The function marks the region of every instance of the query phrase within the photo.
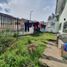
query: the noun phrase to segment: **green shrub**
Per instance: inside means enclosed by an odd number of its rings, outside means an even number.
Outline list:
[[[0,36],[0,53],[4,52],[6,48],[12,45],[12,43],[15,39],[12,37]]]
[[[46,47],[45,43],[44,42],[44,41],[48,41],[46,40],[50,38],[46,36],[48,36],[52,37],[48,34],[44,35],[43,33],[41,36],[41,34],[38,36],[29,36],[31,35],[20,37],[22,38],[18,39],[16,43],[14,43],[14,45],[8,49],[5,53],[0,56],[0,67],[40,67],[39,63],[39,59],[41,56],[43,52]],[[11,39],[13,38],[1,38],[1,40],[0,41],[1,41],[3,42],[0,42],[2,44],[0,45],[5,47],[4,44],[5,43],[6,44],[14,40]],[[30,46],[30,44],[34,44],[36,47],[35,52],[34,50],[31,54],[28,50],[28,46]],[[6,39],[8,40],[5,40]]]
[[[18,37],[18,33],[14,33],[13,36],[14,37]]]

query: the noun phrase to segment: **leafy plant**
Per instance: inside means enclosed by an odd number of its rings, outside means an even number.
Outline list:
[[[14,33],[13,36],[14,37],[18,37],[18,33]]]
[[[14,43],[12,47],[11,47],[6,51],[2,54],[1,53],[0,60],[0,67],[41,67],[39,64],[39,59],[41,56],[43,52],[46,47],[45,43],[43,42],[48,40],[46,39],[50,39],[50,37],[53,38],[54,38],[52,34],[49,35],[48,33],[46,34],[42,33],[44,34],[40,33],[42,34],[39,34],[39,36],[35,36],[27,35],[29,36],[24,36],[17,40],[16,43]],[[10,46],[10,42],[11,42],[15,39],[11,37],[5,37],[7,38],[2,37],[1,39],[0,37],[0,46],[5,48],[2,49],[8,48],[6,47]],[[28,49],[31,48],[32,53],[30,53]],[[46,37],[47,35],[48,37]]]

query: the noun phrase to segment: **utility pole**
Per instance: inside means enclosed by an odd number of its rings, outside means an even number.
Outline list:
[[[31,9],[30,14],[30,19],[31,21],[32,13],[33,11]]]

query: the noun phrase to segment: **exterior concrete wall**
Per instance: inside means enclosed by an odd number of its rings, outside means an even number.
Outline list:
[[[66,1],[67,0],[55,0],[57,1],[56,4],[56,11],[55,11],[57,15],[61,15],[62,11],[63,12]]]
[[[59,15],[58,19],[60,19],[55,22],[57,22],[56,25],[56,29],[58,33],[60,31],[62,34],[63,27],[64,21],[65,23],[64,18],[66,18],[67,20],[67,0],[57,0],[56,9],[56,15]],[[62,24],[61,29],[59,31],[59,26],[61,22]]]
[[[58,26],[61,22],[62,24],[61,29],[57,32],[59,32],[63,34],[63,26],[65,21],[67,21],[67,0],[64,8],[64,9],[59,17]],[[66,20],[64,20],[65,17]]]
[[[64,9],[59,19],[59,22],[62,23],[64,22],[64,18],[66,18],[67,21],[67,1]]]

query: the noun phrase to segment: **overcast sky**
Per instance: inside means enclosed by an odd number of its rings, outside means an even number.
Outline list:
[[[30,11],[34,11],[32,13],[32,18],[31,16],[32,20],[46,21],[47,21],[48,16],[55,12],[56,4],[56,0],[0,0],[0,12],[5,13],[18,17],[28,19],[30,19]]]

